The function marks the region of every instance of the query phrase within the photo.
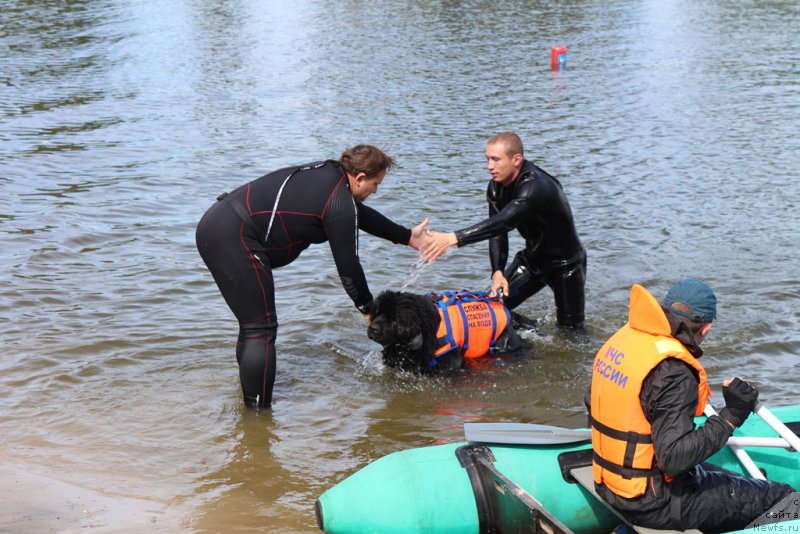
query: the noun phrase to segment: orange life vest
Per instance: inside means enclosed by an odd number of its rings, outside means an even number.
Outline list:
[[[645,494],[649,477],[663,476],[670,480],[655,464],[650,424],[641,407],[640,394],[643,382],[654,368],[667,358],[676,358],[691,366],[699,377],[697,405],[694,416],[701,416],[710,395],[705,369],[678,340],[672,337],[669,321],[655,298],[639,284],[632,286],[628,323],[611,337],[598,352],[594,361],[591,386],[591,413],[594,481],[605,486],[614,493],[626,498],[634,498]]]
[[[454,350],[461,350],[465,358],[477,358],[485,355],[493,349],[496,341],[504,331],[510,320],[510,312],[498,298],[489,298],[487,292],[477,292],[462,291],[442,293],[436,305],[440,315],[440,323],[437,332],[439,347],[434,354],[434,358]]]

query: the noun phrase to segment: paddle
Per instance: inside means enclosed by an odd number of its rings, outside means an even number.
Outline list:
[[[534,445],[554,445],[587,442],[591,440],[591,431],[587,429],[571,429],[553,426],[537,424],[502,422],[474,423],[466,422],[464,426],[465,437],[468,441],[505,444]],[[765,447],[790,448],[789,443],[784,438],[742,437],[734,436],[729,438],[727,444],[743,447]]]
[[[779,419],[767,409],[764,405],[759,402],[756,404],[754,412],[784,439],[789,443],[794,450],[800,452],[800,438]]]
[[[505,422],[471,423],[467,421],[464,425],[465,438],[469,441],[510,444],[537,445],[552,445],[578,443],[591,440],[591,430],[571,429],[547,425]]]
[[[747,453],[741,446],[733,444],[734,445],[729,444],[731,449],[747,472],[754,478],[760,480],[767,480],[763,474]],[[711,404],[707,404],[704,408],[704,412],[707,417],[710,417],[714,415],[718,415],[716,411]]]

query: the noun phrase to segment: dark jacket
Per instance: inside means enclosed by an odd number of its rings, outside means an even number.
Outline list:
[[[358,229],[397,244],[407,244],[411,236],[411,230],[393,222],[375,210],[354,200],[345,174],[338,162],[329,160],[297,167],[283,168],[263,176],[231,192],[231,197],[246,207],[258,231],[249,225],[244,226],[245,236],[264,243],[270,268],[282,267],[294,261],[310,244],[328,241],[343,287],[363,314],[373,300],[358,255]],[[266,233],[279,194],[276,213],[268,237]]]
[[[652,436],[656,462],[663,472],[674,478],[687,473],[721,449],[732,433],[731,427],[719,416],[710,417],[702,426],[695,428],[694,415],[698,402],[698,377],[691,367],[676,359],[667,359],[653,369],[643,383],[639,398],[643,411],[652,428]],[[599,494],[615,508],[621,511],[643,511],[664,508],[664,513],[669,515],[670,484],[663,478],[654,478],[645,495],[634,499],[626,499],[615,494],[603,486],[597,488]],[[679,319],[665,310],[675,336],[697,359],[703,354],[692,334]],[[585,403],[589,407],[590,392],[587,388]]]

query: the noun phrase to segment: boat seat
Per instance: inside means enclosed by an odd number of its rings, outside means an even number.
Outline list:
[[[684,531],[666,530],[662,530],[642,527],[628,523],[621,514],[600,497],[596,492],[592,466],[587,466],[577,467],[570,470],[571,475],[581,486],[592,494],[597,500],[603,504],[633,530],[641,534],[675,534],[679,533],[694,534],[702,534],[702,532],[695,529]]]

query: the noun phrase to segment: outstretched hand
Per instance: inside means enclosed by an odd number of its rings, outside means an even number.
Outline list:
[[[417,250],[418,250],[430,240],[429,229],[428,231],[429,217],[425,217],[422,222],[412,228],[411,232],[411,236],[407,245]]]
[[[429,263],[434,261],[448,250],[452,246],[457,245],[457,239],[454,232],[450,232],[446,233],[434,231],[429,231],[430,240],[421,247],[421,256],[422,260]]]

